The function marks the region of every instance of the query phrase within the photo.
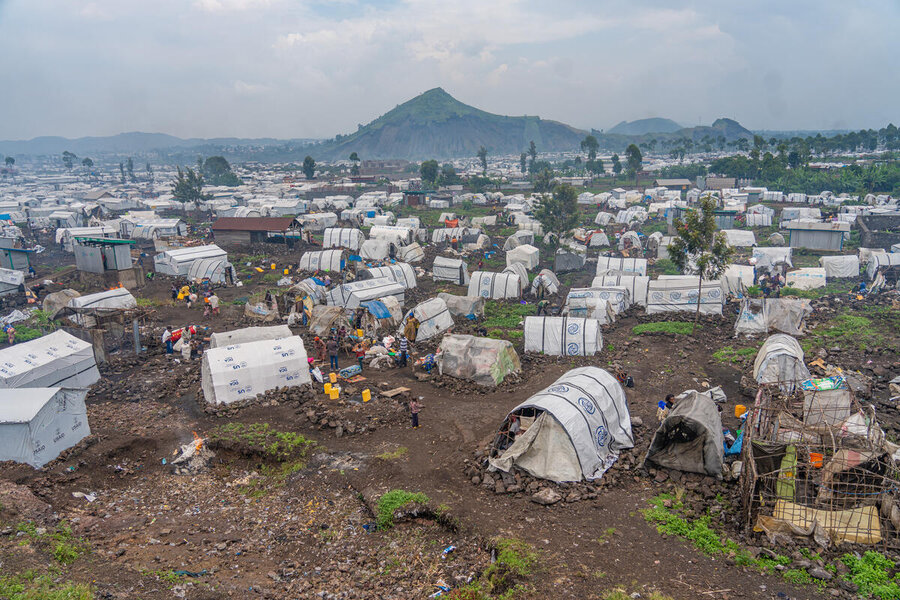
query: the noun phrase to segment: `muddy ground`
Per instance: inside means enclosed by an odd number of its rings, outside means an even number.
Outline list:
[[[597,357],[557,359],[520,353],[524,373],[491,390],[407,368],[365,372],[366,381],[350,392],[408,387],[410,392],[391,398],[375,393],[370,403],[327,400],[321,391],[275,391],[245,406],[214,410],[205,405],[199,387],[199,364],[164,355],[157,340],[165,324],[197,323],[212,333],[250,324],[236,300],[273,285],[254,273],[244,287],[221,290],[222,316],[204,319],[199,310],[168,302],[171,280],[160,276],[135,293],[147,299],[143,341],[147,352],[116,354],[89,396],[90,437],[41,470],[8,463],[1,465],[0,556],[5,574],[54,566],[59,577],[91,585],[97,598],[426,598],[440,581],[453,589],[475,579],[489,566],[497,538],[517,538],[539,551],[538,568],[522,581],[521,598],[595,598],[615,587],[645,595],[657,590],[675,598],[819,598],[824,593],[813,586],[801,587],[702,554],[685,542],[661,536],[642,517],[649,498],[679,486],[687,489],[687,501],[701,508],[723,503],[721,526],[728,535],[750,548],[766,545],[761,537],[745,535],[734,514],[739,502],[736,483],[638,468],[656,425],[656,404],[668,394],[720,384],[728,396],[722,424],[735,429],[734,405],[748,402],[740,382],[750,363],[717,360],[712,354],[723,346],[748,347],[760,341],[732,339],[736,306],[728,306],[722,319],[704,319],[694,336],[633,335],[632,326],[652,320],[636,310],[604,329],[604,351]],[[635,425],[636,446],[595,486],[556,486],[564,499],[548,507],[535,504],[528,489],[510,492],[477,469],[482,451],[509,410],[574,366],[624,367],[636,382],[626,393]],[[298,432],[316,444],[289,471],[252,449],[207,440],[208,463],[193,469],[171,464],[180,447],[232,424],[265,424],[282,431]],[[809,354],[862,372],[874,383],[873,397],[886,421],[898,422],[885,382],[898,372],[897,355],[891,350],[839,348],[816,344]],[[30,519],[51,531],[63,518],[90,549],[62,570],[39,537],[30,543],[16,525]],[[392,488],[427,494],[427,506],[388,529],[376,530],[373,499]],[[48,251],[38,274],[78,288],[75,274],[62,269],[71,258]],[[302,250],[275,247],[259,263],[295,264]],[[421,428],[411,430],[404,400],[422,396]],[[423,277],[413,300],[432,296],[436,288]],[[828,299],[810,320],[827,319],[835,304]],[[568,279],[571,285],[589,283],[592,271]],[[898,331],[885,331],[896,348]],[[72,494],[91,493],[93,501]]]

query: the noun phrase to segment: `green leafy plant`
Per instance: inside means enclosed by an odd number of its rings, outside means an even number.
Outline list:
[[[386,451],[380,454],[376,455],[376,458],[383,460],[394,460],[398,459],[407,454],[408,448],[401,446],[392,451]]]
[[[851,570],[845,579],[854,583],[859,587],[858,594],[866,598],[876,598],[880,600],[887,600],[900,598],[900,574],[891,575],[896,568],[896,563],[878,552],[868,551],[861,556],[846,554],[840,560]]]
[[[713,358],[720,362],[740,363],[754,356],[758,353],[758,348],[752,347],[738,349],[736,350],[730,346],[726,346],[713,353]]]
[[[394,526],[394,512],[403,507],[413,503],[426,504],[429,500],[428,496],[422,493],[414,493],[399,489],[395,489],[383,494],[379,499],[377,504],[376,519],[376,524],[379,529],[388,529]]]
[[[636,335],[649,334],[687,335],[692,334],[694,323],[679,321],[664,321],[662,322],[655,322],[640,324],[632,328],[632,333]]]

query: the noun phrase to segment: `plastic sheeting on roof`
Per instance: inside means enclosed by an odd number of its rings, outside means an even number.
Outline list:
[[[471,274],[467,296],[478,296],[492,299],[515,298],[521,297],[522,285],[519,274],[506,272],[501,273],[481,271],[477,271]]]
[[[86,390],[54,388],[6,389],[0,402],[0,461],[13,461],[40,468],[57,458],[62,451],[72,447],[90,434],[85,402]]]
[[[699,311],[703,314],[721,315],[725,296],[722,283],[718,280],[710,281],[703,281],[701,288],[699,277],[684,276],[676,276],[669,278],[662,278],[650,281],[648,289],[647,314],[682,311],[693,312],[697,310],[699,296]]]
[[[596,276],[615,275],[633,275],[646,276],[647,272],[647,260],[640,258],[628,258],[606,257],[598,257]]]
[[[166,250],[154,257],[154,268],[156,272],[166,275],[187,277],[193,262],[197,260],[216,258],[221,258],[227,261],[227,253],[216,245],[206,245],[200,246]]]
[[[531,270],[538,266],[540,262],[539,253],[539,249],[533,246],[527,245],[521,245],[507,252],[506,257],[507,266],[516,263],[522,264],[527,270]]]
[[[448,281],[458,285],[467,285],[469,281],[468,267],[463,260],[440,256],[436,256],[432,268],[432,276],[434,281]]]
[[[655,433],[644,459],[644,463],[660,467],[701,474],[720,478],[724,459],[724,442],[721,417],[717,406],[710,393],[688,390],[677,396],[674,405]]]
[[[757,244],[754,233],[751,231],[735,229],[726,229],[721,231],[725,236],[728,245],[735,247],[752,247]]]
[[[537,295],[539,291],[543,289],[544,293],[548,295],[556,294],[559,291],[560,283],[555,274],[550,269],[542,269],[531,283],[531,293]]]
[[[538,352],[543,354],[559,356],[591,356],[599,353],[602,348],[602,335],[600,327],[601,323],[595,319],[559,317],[527,316],[524,324],[525,352]]]
[[[868,262],[867,269],[867,275],[869,279],[874,279],[879,271],[900,265],[900,253],[892,253],[878,252],[872,254]]]
[[[393,296],[402,304],[404,300],[404,294],[405,288],[400,284],[388,278],[380,278],[361,281],[357,281],[340,285],[329,291],[325,297],[329,306],[339,306],[351,309],[359,307],[362,302],[369,300],[379,299],[386,296]]]
[[[265,340],[275,340],[288,338],[294,335],[287,325],[275,325],[277,326],[259,327],[248,327],[225,332],[212,333],[210,336],[210,348],[214,348]]]
[[[725,290],[725,293],[732,296],[742,296],[747,288],[751,287],[754,283],[754,270],[752,266],[746,265],[732,265],[727,267],[721,279]]]
[[[580,298],[597,298],[607,301],[615,314],[620,314],[626,310],[631,306],[632,302],[628,289],[620,286],[593,286],[590,288],[571,288],[567,294],[566,303],[568,304],[571,299]]]
[[[301,256],[298,267],[299,270],[304,272],[327,271],[342,271],[346,265],[343,256],[343,250],[339,249],[327,250],[306,252]]]
[[[562,315],[570,318],[575,317],[581,318],[596,319],[603,325],[615,322],[616,311],[608,301],[602,298],[590,297],[568,297],[562,311]]]
[[[360,257],[366,260],[386,260],[390,255],[392,242],[382,239],[370,239],[363,242],[359,251]]]
[[[824,256],[820,257],[819,262],[820,266],[825,269],[827,278],[855,278],[859,276],[860,272],[860,265],[859,258],[854,255],[841,255],[837,256]]]
[[[360,246],[365,239],[365,235],[360,229],[348,228],[328,228],[324,230],[323,249],[334,248],[344,248],[355,251],[359,250]]]
[[[257,341],[212,348],[203,353],[201,368],[201,385],[206,401],[211,404],[227,404],[251,398],[274,388],[296,387],[311,382],[307,361],[307,354],[302,340],[298,335],[282,339]]]
[[[625,231],[619,238],[617,247],[620,251],[628,248],[641,249],[642,245],[640,237],[635,231]]]
[[[741,309],[735,324],[735,334],[766,334],[772,331],[777,331],[791,335],[799,335],[803,332],[805,325],[805,317],[812,313],[811,302],[806,299],[780,298],[758,299],[744,298],[741,303]]]
[[[414,240],[414,228],[395,226],[377,225],[372,227],[369,233],[369,240],[380,240],[392,243],[399,247],[411,244]]]
[[[409,245],[401,247],[398,252],[398,255],[401,260],[408,263],[416,263],[422,261],[425,257],[424,249],[417,243],[413,243]]]
[[[752,251],[752,258],[757,259],[757,268],[770,268],[771,266],[783,264],[792,267],[792,247],[754,247]]]
[[[390,279],[400,284],[406,289],[411,289],[417,287],[415,272],[412,266],[406,263],[398,263],[394,264],[360,270],[360,280],[384,278]]]
[[[512,417],[523,420],[522,415],[530,413],[536,415],[530,426],[507,448],[494,446],[491,451],[490,465],[495,469],[508,472],[516,466],[536,477],[556,481],[598,480],[616,461],[620,451],[634,447],[630,416],[624,392],[614,377],[604,370],[596,367],[582,367],[568,372],[547,388],[536,394],[510,411],[497,437],[499,441],[505,439]]]
[[[782,391],[789,394],[803,381],[810,378],[810,373],[804,362],[804,354],[802,348],[795,338],[785,334],[775,334],[766,339],[758,352],[754,362],[753,371],[753,377],[759,384],[773,384],[777,383]]]
[[[452,316],[446,302],[442,299],[437,297],[425,301],[417,305],[411,312],[420,323],[416,337],[416,342],[430,339],[450,329],[454,324]],[[405,326],[407,319],[406,317],[401,324],[401,331]]]
[[[802,268],[791,271],[786,274],[786,286],[801,290],[807,290],[825,287],[826,283],[826,270],[823,268]]]
[[[485,298],[476,296],[459,296],[441,292],[436,296],[445,301],[452,316],[460,316],[468,318],[475,318],[484,314]]]
[[[101,378],[96,365],[92,345],[63,331],[57,331],[45,336],[0,350],[0,389],[19,388],[48,387],[86,388],[95,383]]]

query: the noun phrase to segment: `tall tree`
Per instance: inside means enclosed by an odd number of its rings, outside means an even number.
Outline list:
[[[146,164],[146,171],[148,175],[148,177],[152,182],[153,178],[153,172],[151,164],[148,161]]]
[[[120,180],[122,184],[126,184],[126,179],[124,163],[120,161],[119,165],[120,175]]]
[[[129,176],[129,180],[133,183],[137,181],[137,180],[134,174],[134,164],[133,160],[130,156],[126,162],[126,170]]]
[[[423,162],[420,166],[420,175],[422,180],[423,186],[432,188],[436,186],[438,182],[439,172],[439,166],[437,161],[432,159]]]
[[[233,187],[241,184],[240,178],[234,174],[228,161],[222,156],[211,156],[204,161],[200,170],[204,178],[210,185],[217,186],[229,186]]]
[[[715,199],[708,195],[701,198],[699,210],[690,210],[684,220],[676,219],[674,223],[677,235],[669,245],[668,250],[670,259],[682,273],[698,276],[697,307],[695,318],[695,325],[699,317],[702,295],[702,282],[721,278],[731,261],[735,250],[728,244],[724,233],[716,230],[716,225],[714,212],[716,207]]]
[[[550,166],[538,166],[533,168],[531,174],[533,190],[537,193],[543,193],[551,191],[553,187],[553,180],[554,174]],[[543,165],[547,164],[542,161]]]
[[[528,153],[530,157],[530,170],[532,170],[535,163],[537,159],[538,154],[535,142],[531,139],[529,146]]]
[[[552,194],[543,196],[534,211],[535,217],[542,225],[545,231],[557,234],[557,240],[562,238],[567,232],[577,225],[578,219],[577,192],[574,187],[568,184],[561,184],[553,188]]]
[[[585,139],[580,142],[581,149],[587,153],[588,162],[592,162],[596,159],[599,146],[598,140],[592,135],[588,135]]]
[[[355,151],[350,154],[349,159],[352,163],[351,170],[351,176],[358,176],[360,173],[360,169],[359,165],[360,159],[357,152]]]
[[[82,159],[81,163],[83,167],[87,170],[90,170],[93,166],[93,160],[90,158],[86,157]]]
[[[62,153],[62,160],[66,168],[70,170],[73,168],[73,160],[78,157],[73,153],[67,150]]]
[[[528,157],[527,153],[523,152],[520,156],[520,169],[522,174],[525,174],[527,170],[527,157]]]
[[[11,156],[7,156],[6,158],[5,156],[5,163],[7,167],[12,167],[15,163],[15,158]]]
[[[638,183],[638,174],[641,168],[643,158],[639,148],[633,143],[626,148],[626,164],[629,175],[634,177],[636,187]]]
[[[617,176],[621,173],[622,169],[622,165],[620,161],[620,157],[614,153],[611,158],[612,168],[614,172],[615,176]]]
[[[182,207],[189,202],[197,203],[203,201],[211,199],[213,195],[202,192],[204,183],[202,173],[191,168],[187,167],[184,171],[178,166],[176,178],[172,186],[173,199],[178,202],[182,203]]]
[[[302,171],[308,181],[314,178],[316,167],[316,162],[311,156],[307,155],[304,160],[302,166]]]
[[[486,176],[487,166],[487,149],[482,145],[479,149],[477,153],[477,157],[478,157],[482,166],[482,174]]]

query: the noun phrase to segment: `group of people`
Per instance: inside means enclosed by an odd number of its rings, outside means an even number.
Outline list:
[[[195,326],[188,325],[178,330],[173,331],[168,325],[162,335],[161,340],[165,348],[165,353],[169,355],[174,354],[174,346],[180,339],[182,357],[185,361],[197,359],[202,356],[203,348],[203,339],[197,335],[197,330]]]
[[[219,316],[220,312],[219,301],[218,297],[212,289],[205,285],[200,290],[196,284],[192,283],[183,285],[180,289],[173,284],[171,290],[171,296],[173,301],[184,300],[188,309],[191,308],[202,299],[204,307],[203,317]]]
[[[785,283],[785,278],[778,272],[771,274],[763,274],[758,277],[758,285],[765,298],[773,297],[779,298],[781,290]]]

